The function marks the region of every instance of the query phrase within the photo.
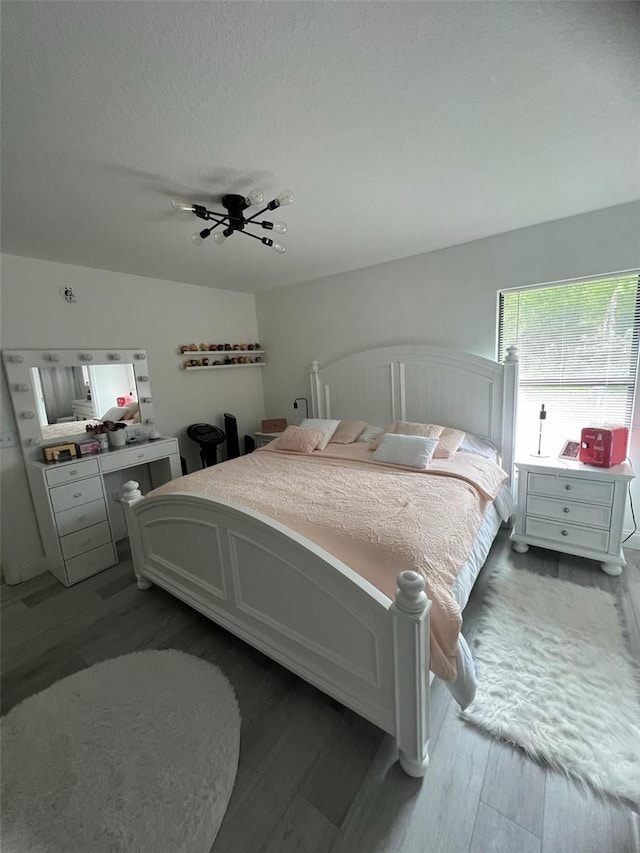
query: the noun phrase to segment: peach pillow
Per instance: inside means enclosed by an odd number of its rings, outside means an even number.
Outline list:
[[[465,432],[451,428],[445,428],[440,436],[433,458],[448,459],[456,452],[462,443],[465,437]]]
[[[371,449],[376,450],[386,433],[419,436],[430,438],[439,438],[444,431],[444,427],[437,425],[413,422],[395,421],[385,427],[384,431],[380,437],[371,443]]]
[[[368,425],[365,421],[358,420],[356,421],[341,421],[331,438],[329,443],[349,444],[355,442]]]
[[[272,447],[279,450],[284,450],[309,454],[313,452],[320,443],[324,437],[324,433],[318,430],[303,429],[292,425],[287,427],[281,435],[272,443]]]

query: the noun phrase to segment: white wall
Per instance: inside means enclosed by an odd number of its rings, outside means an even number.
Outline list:
[[[258,340],[254,295],[245,294],[7,255],[1,256],[1,344],[3,348],[142,348],[148,353],[156,425],[165,436],[178,436],[181,453],[187,460],[190,472],[200,466],[196,445],[183,432],[189,424],[202,421],[221,425],[224,411],[237,415],[239,436],[257,429],[264,415],[263,368],[232,370],[186,372],[178,368],[183,359],[178,355],[178,345],[193,342],[253,342]],[[43,558],[20,451],[18,447],[0,450],[2,481],[2,563],[6,577],[28,576],[41,568]],[[0,430],[16,432],[4,375],[0,384]],[[68,305],[58,293],[61,285],[71,286],[79,301]]]
[[[256,298],[260,335],[270,351],[265,376],[265,397],[267,417],[288,417],[290,422],[297,422],[291,403],[298,396],[309,396],[308,366],[314,358],[325,364],[351,353],[377,346],[413,342],[458,348],[489,358],[496,358],[497,314],[497,293],[500,289],[640,268],[640,201],[556,221],[441,250],[260,294]],[[640,405],[636,405],[631,451],[635,469],[640,472]],[[633,491],[636,514],[640,516],[640,482],[636,480]]]

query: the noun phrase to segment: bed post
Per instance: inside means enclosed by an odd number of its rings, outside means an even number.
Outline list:
[[[514,489],[515,477],[514,466],[519,377],[519,361],[518,350],[516,346],[508,346],[504,365],[503,390],[502,457],[502,466],[509,475],[509,485]]]
[[[144,497],[136,481],[126,481],[119,501],[123,504],[130,545],[132,560],[138,588],[142,590],[151,589],[152,583],[142,575],[142,570],[144,559],[140,526],[137,518],[132,508]]]
[[[428,749],[430,733],[429,682],[429,611],[432,605],[424,591],[426,581],[418,572],[404,571],[397,576],[397,587],[394,601],[390,608],[393,621],[395,682],[396,738],[399,751],[399,760],[404,772],[413,777],[424,777],[429,762]]]

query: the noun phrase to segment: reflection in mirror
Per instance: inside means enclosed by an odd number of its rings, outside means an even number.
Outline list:
[[[38,418],[43,439],[64,435],[86,432],[86,422],[107,418],[117,421],[124,412],[111,412],[115,407],[123,409],[136,403],[138,399],[133,364],[103,365],[91,365],[31,368],[31,374]],[[127,419],[133,422],[139,419],[134,411]]]

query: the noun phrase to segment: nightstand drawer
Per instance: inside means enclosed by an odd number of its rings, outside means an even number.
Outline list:
[[[596,530],[575,525],[557,523],[527,516],[525,520],[525,535],[548,540],[575,548],[588,549],[603,552],[607,551],[609,539],[609,532]]]
[[[594,504],[580,503],[573,501],[563,501],[555,499],[536,496],[529,494],[527,498],[527,505],[526,510],[527,516],[533,515],[555,520],[561,523],[574,523],[609,529],[611,517],[611,510],[610,506]]]
[[[554,497],[564,497],[573,500],[611,505],[614,491],[614,483],[560,475],[545,474],[534,472],[528,472],[527,492]]]

